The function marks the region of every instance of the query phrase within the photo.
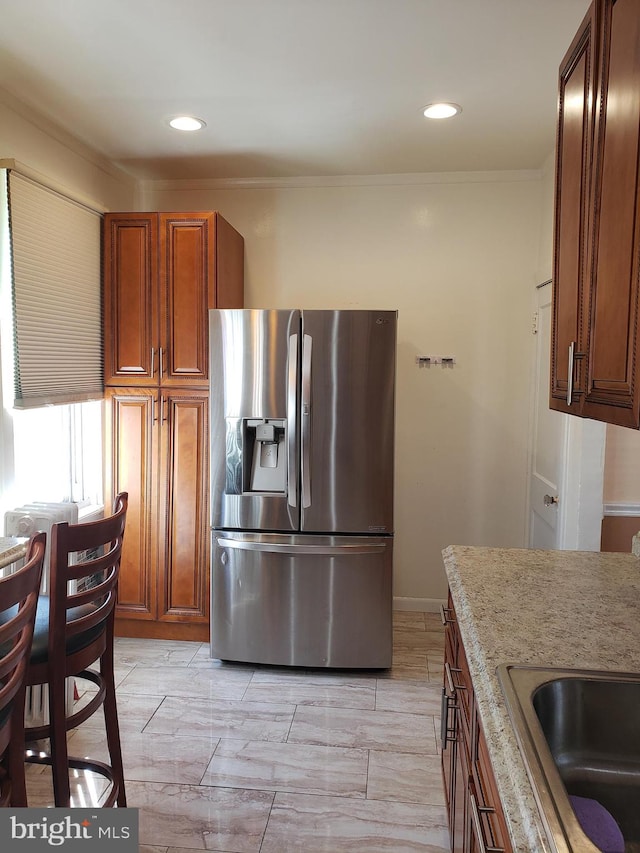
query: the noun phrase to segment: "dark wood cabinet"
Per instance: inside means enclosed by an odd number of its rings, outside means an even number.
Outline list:
[[[243,307],[243,239],[217,212],[177,214],[160,213],[106,214],[104,220],[104,262],[105,382],[106,386],[141,385],[208,386],[208,308]]]
[[[445,667],[441,715],[442,767],[452,853],[470,853],[474,851],[488,851],[508,853],[512,850],[486,743],[474,699],[474,693],[463,643],[458,627],[453,601],[449,593],[448,605],[443,611],[443,621],[445,628]]]
[[[104,293],[107,468],[106,473],[106,501],[122,489],[129,492],[129,507],[123,554],[115,630],[121,635],[207,641],[209,633],[208,374],[208,308],[243,306],[243,239],[217,212],[201,213],[139,213],[107,214],[104,221]]]
[[[557,160],[554,267],[554,312],[550,406],[555,409],[624,426],[640,428],[640,305],[640,8],[635,0],[595,0],[561,67]]]
[[[558,124],[556,155],[556,169],[553,298],[553,324],[551,362],[551,385],[550,406],[555,410],[578,414],[586,386],[585,357],[587,341],[588,294],[586,269],[588,216],[592,149],[592,120],[595,83],[595,10],[591,7],[563,60],[559,73]]]

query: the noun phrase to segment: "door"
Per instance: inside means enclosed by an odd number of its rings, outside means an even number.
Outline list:
[[[283,310],[210,310],[211,454],[211,527],[248,530],[296,531],[299,527],[297,402],[299,378],[300,312]]]
[[[563,416],[548,407],[551,334],[552,290],[551,282],[547,281],[537,288],[536,329],[536,361],[535,372],[533,428],[534,433],[531,474],[529,534],[529,546],[535,548],[558,549],[558,513],[560,458],[564,423]]]
[[[527,547],[548,549],[599,550],[602,513],[602,498],[606,425],[589,419],[572,417],[548,409],[549,345],[551,331],[550,284],[536,289],[537,313],[535,359],[535,380],[532,384],[532,425],[529,450],[530,466]],[[544,503],[545,495],[556,498],[558,502]]]
[[[393,530],[394,398],[397,313],[392,311],[306,311],[302,312],[303,337],[301,375],[301,531],[312,532],[391,534]]]

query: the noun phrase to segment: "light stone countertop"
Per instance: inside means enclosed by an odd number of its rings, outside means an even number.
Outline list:
[[[640,559],[630,554],[449,546],[442,553],[476,696],[478,708],[514,849],[520,853],[543,853],[551,850],[514,734],[496,672],[498,664],[524,664],[640,673]]]

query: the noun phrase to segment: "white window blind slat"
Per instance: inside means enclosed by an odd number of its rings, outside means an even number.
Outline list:
[[[101,218],[99,214],[11,170],[9,174],[9,200],[15,342],[15,406],[21,408],[97,399],[103,397],[103,363],[100,244]]]

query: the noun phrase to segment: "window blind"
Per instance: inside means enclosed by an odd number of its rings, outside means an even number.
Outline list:
[[[97,399],[103,397],[103,357],[101,305],[100,214],[10,169],[8,173],[9,220],[14,324],[15,377],[15,407],[24,408]]]

